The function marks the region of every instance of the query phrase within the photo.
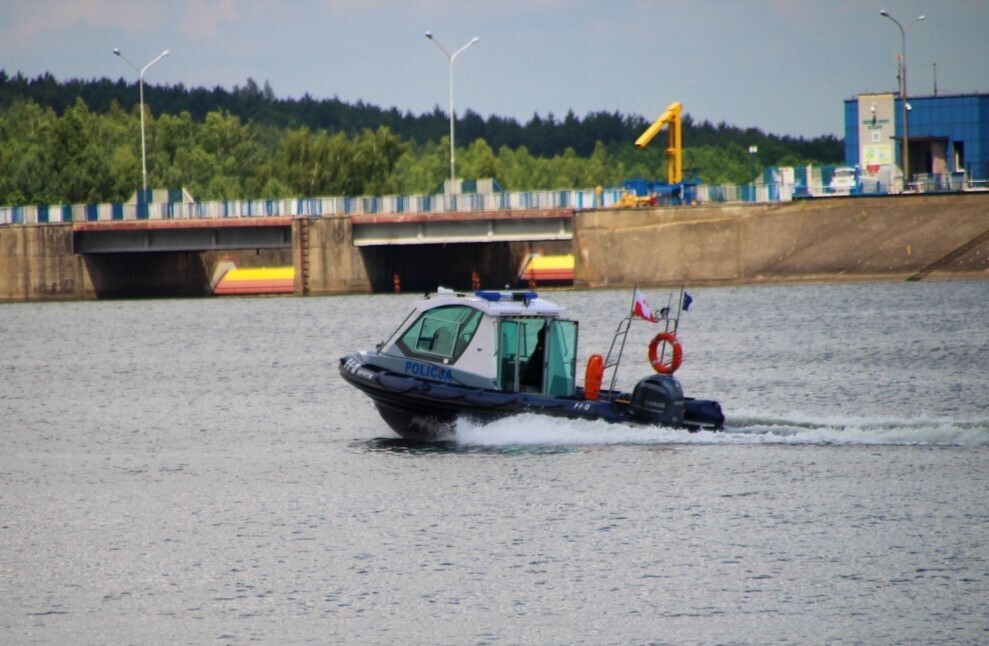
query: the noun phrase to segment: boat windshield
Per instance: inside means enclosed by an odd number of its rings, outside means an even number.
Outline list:
[[[476,332],[482,317],[482,311],[461,304],[434,308],[423,313],[408,329],[401,337],[396,344],[406,355],[420,358],[429,361],[455,362],[470,342]]]

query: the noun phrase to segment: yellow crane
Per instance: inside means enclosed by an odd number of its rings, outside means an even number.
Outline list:
[[[670,104],[664,112],[635,142],[635,146],[639,148],[645,148],[664,127],[668,127],[668,144],[666,149],[667,163],[668,168],[667,177],[667,183],[671,186],[682,182],[682,151],[681,134],[682,124],[681,120],[682,106],[678,101]]]

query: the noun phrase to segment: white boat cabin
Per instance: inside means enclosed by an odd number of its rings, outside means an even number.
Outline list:
[[[360,353],[366,362],[400,374],[457,385],[513,392],[538,393],[555,396],[574,396],[578,329],[577,322],[562,318],[565,310],[531,292],[480,291],[472,295],[440,288],[437,293],[420,302],[389,339],[377,346],[377,351]]]

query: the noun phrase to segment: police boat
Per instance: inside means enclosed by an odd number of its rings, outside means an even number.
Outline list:
[[[452,437],[456,418],[466,417],[482,422],[525,413],[628,424],[655,425],[692,430],[721,429],[725,419],[718,402],[684,397],[680,382],[673,376],[683,356],[676,334],[680,306],[674,318],[653,316],[646,305],[646,317],[641,310],[644,301],[637,289],[631,313],[620,323],[606,358],[596,354],[589,357],[582,386],[576,382],[578,322],[564,318],[564,309],[530,291],[485,291],[459,293],[442,287],[418,303],[402,324],[374,349],[341,357],[338,369],[344,380],[369,396],[386,423],[404,440],[435,441]],[[656,373],[642,378],[630,393],[614,389],[620,357],[634,315],[667,324],[650,345],[649,358]],[[610,388],[601,387],[606,369],[611,371]]]

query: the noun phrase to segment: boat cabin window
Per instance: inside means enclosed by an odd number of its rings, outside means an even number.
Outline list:
[[[425,312],[413,323],[397,342],[397,346],[408,356],[412,356],[431,361],[441,360],[445,363],[455,362],[470,342],[476,332],[481,320],[482,311],[466,306],[453,305],[432,309]]]
[[[572,396],[574,391],[577,336],[577,323],[572,321],[547,319],[532,317],[505,319],[500,322],[499,339],[499,382],[502,390],[514,392],[520,391],[542,393],[558,396]]]

